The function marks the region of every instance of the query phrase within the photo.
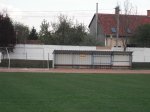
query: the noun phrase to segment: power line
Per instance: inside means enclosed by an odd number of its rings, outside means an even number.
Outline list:
[[[59,16],[32,16],[26,15],[28,16],[21,16],[21,17],[25,17],[38,18],[43,18],[41,17],[46,18],[57,17]],[[85,18],[90,16],[72,16],[75,17],[82,17]],[[16,17],[18,17],[16,16],[20,17],[19,15],[12,15]]]
[[[21,12],[34,13],[44,13],[55,12],[53,13],[62,12],[95,12],[95,10],[56,10],[58,11],[50,10],[52,11],[49,10],[45,11],[47,10],[40,11],[39,9],[39,11],[25,10],[23,11],[6,11],[9,12]],[[113,10],[111,9],[99,9],[99,11],[104,10]]]
[[[33,18],[38,17],[48,17],[46,18],[51,17],[57,17],[60,16],[58,15],[62,13],[52,14],[54,13],[18,13],[20,14],[16,13],[8,13],[12,16],[16,16],[17,18],[17,16],[22,17],[35,17]],[[78,17],[88,17],[92,15],[94,14],[91,12],[86,13],[88,12],[80,12],[72,13],[74,12],[70,13],[64,13],[64,15]]]
[[[64,11],[6,11],[9,12],[21,12],[34,13],[44,13],[55,12],[53,13],[62,12],[84,12],[95,11],[93,10],[68,10]]]

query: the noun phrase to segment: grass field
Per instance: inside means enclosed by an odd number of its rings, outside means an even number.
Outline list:
[[[150,75],[146,75],[140,74],[139,75],[133,74],[124,75],[118,74],[88,74],[67,74],[45,73],[0,73],[0,112],[150,112]]]

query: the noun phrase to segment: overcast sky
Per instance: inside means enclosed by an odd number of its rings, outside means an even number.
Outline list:
[[[43,19],[45,19],[49,22],[56,22],[58,15],[63,14],[67,16],[75,21],[77,20],[80,23],[82,23],[88,26],[95,12],[96,8],[96,3],[99,3],[99,13],[114,13],[114,9],[117,4],[118,4],[122,7],[120,8],[123,9],[123,6],[124,0],[0,0],[0,10],[7,9],[7,11],[13,20],[22,22],[23,23],[31,28],[33,26],[39,30],[39,27]],[[138,14],[146,15],[148,9],[149,11],[150,7],[150,1],[148,0],[130,0],[130,1],[134,7],[137,7]]]

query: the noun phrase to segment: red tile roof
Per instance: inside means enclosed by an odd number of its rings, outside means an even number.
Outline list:
[[[121,36],[125,35],[125,34],[127,30],[127,29],[125,30],[123,29],[128,28],[129,28],[132,34],[134,32],[137,27],[138,26],[140,25],[149,23],[150,25],[150,17],[146,16],[136,15],[121,15],[120,13],[119,18],[120,18],[119,21],[120,21],[119,24],[120,22],[119,26],[120,30],[119,31],[119,35]],[[117,16],[114,14],[98,14],[98,22],[100,25],[103,31],[103,33],[107,35],[108,34],[113,34],[111,30],[111,28],[114,28],[112,27],[116,28],[117,21],[116,20]],[[127,19],[128,21],[129,24],[127,25]],[[94,15],[93,19],[95,17]],[[90,22],[90,24],[89,27],[91,24]],[[125,27],[126,24],[127,26]]]

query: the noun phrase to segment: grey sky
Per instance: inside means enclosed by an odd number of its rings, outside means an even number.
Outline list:
[[[56,22],[57,16],[61,14],[67,15],[68,17],[78,21],[78,22],[83,23],[87,26],[88,26],[92,18],[94,13],[95,13],[96,5],[97,1],[99,4],[99,13],[114,13],[114,8],[118,3],[121,7],[122,10],[123,8],[123,6],[124,0],[0,0],[0,10],[4,9],[8,9],[7,10],[9,14],[13,19],[14,20],[19,21],[31,27],[34,26],[38,29],[43,19],[45,19],[49,22]],[[146,10],[150,9],[150,1],[148,0],[130,0],[130,1],[135,8],[136,5],[138,13],[139,14],[147,15],[146,14]]]

